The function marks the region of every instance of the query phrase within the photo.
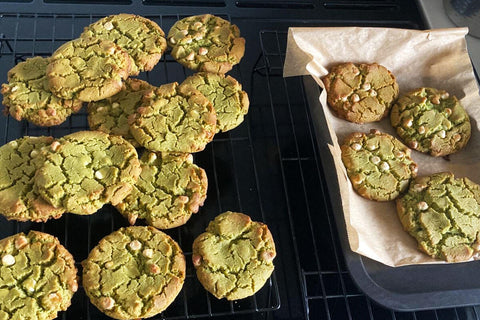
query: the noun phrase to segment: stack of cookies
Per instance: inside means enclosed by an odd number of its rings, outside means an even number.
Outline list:
[[[131,14],[119,14],[103,18],[86,27],[80,37],[62,45],[49,57],[34,57],[20,63],[8,72],[8,83],[2,85],[3,102],[6,113],[18,120],[24,119],[38,126],[57,126],[88,102],[88,121],[91,131],[80,131],[58,138],[25,136],[0,147],[0,213],[8,219],[41,222],[60,217],[66,212],[81,215],[94,214],[105,204],[112,204],[132,225],[142,218],[150,227],[133,226],[115,231],[101,240],[83,263],[83,286],[92,303],[108,316],[118,319],[149,318],[166,309],[181,290],[185,277],[185,258],[179,245],[159,229],[168,229],[184,225],[203,204],[207,195],[208,181],[205,171],[193,163],[192,153],[203,151],[216,133],[232,130],[242,123],[249,107],[248,95],[237,80],[225,74],[241,61],[245,48],[245,39],[241,37],[238,27],[221,18],[208,14],[184,18],[173,25],[167,37],[161,28],[151,20]],[[217,298],[240,299],[255,294],[264,284],[274,270],[275,245],[267,226],[241,213],[226,212],[216,218],[195,242],[193,260],[200,283]],[[59,252],[54,255],[67,264],[59,276],[61,289],[43,288],[38,301],[41,311],[20,309],[3,315],[4,305],[0,302],[0,318],[16,318],[30,312],[43,312],[41,319],[53,319],[59,310],[66,310],[77,287],[76,272],[71,255],[52,236],[32,232],[27,236],[20,234],[0,241],[2,259],[1,274],[6,274],[17,268],[35,268],[36,260],[30,257],[26,266],[21,249],[31,250],[43,245]],[[175,82],[155,86],[134,76],[153,69],[169,46],[173,58],[184,66],[197,72],[179,84]],[[8,289],[18,285],[29,297],[42,280],[33,277],[22,284],[7,284]],[[0,277],[1,288],[7,279]],[[228,267],[228,272],[214,271]]]
[[[336,116],[351,122],[362,124],[380,121],[390,113],[390,122],[400,138],[372,129],[369,133],[355,132],[349,135],[341,145],[342,159],[353,188],[359,195],[370,200],[383,201],[396,200],[397,212],[404,229],[418,241],[419,248],[430,256],[450,262],[465,261],[480,256],[480,186],[466,178],[456,180],[451,172],[443,172],[423,177],[417,177],[418,166],[411,157],[411,149],[437,157],[444,157],[459,151],[465,147],[471,135],[471,126],[469,116],[461,105],[456,97],[443,90],[424,87],[410,91],[399,97],[399,89],[394,76],[388,69],[375,63],[371,64],[342,63],[331,68],[330,72],[323,79],[327,96],[327,103]]]

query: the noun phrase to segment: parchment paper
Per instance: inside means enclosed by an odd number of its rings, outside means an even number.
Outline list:
[[[321,80],[331,66],[343,62],[366,63],[376,62],[384,66],[394,74],[398,82],[401,94],[418,87],[433,87],[446,90],[457,97],[471,118],[472,134],[466,148],[456,154],[450,155],[450,161],[413,151],[412,156],[419,166],[419,175],[425,175],[437,172],[452,171],[457,179],[465,176],[480,184],[480,98],[476,81],[468,54],[465,39],[468,29],[464,28],[441,29],[424,31],[388,28],[341,27],[343,28],[289,28],[288,40],[284,72],[284,76],[311,75],[323,89],[323,84]],[[444,263],[433,259],[418,250],[416,240],[403,230],[396,213],[395,202],[378,202],[365,199],[356,194],[351,185],[342,162],[339,144],[351,131],[367,132],[372,128],[397,136],[389,121],[389,117],[381,121],[362,125],[354,124],[338,118],[333,115],[326,103],[326,94],[323,90],[319,98],[326,118],[333,145],[328,145],[335,163],[350,246],[353,251],[390,266],[426,263]]]

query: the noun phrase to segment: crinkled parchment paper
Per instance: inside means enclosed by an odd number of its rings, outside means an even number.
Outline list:
[[[391,71],[397,79],[401,94],[418,87],[433,87],[446,90],[451,94],[457,96],[471,118],[472,136],[466,148],[449,157],[449,161],[412,151],[412,156],[419,166],[419,175],[425,175],[437,172],[450,171],[454,173],[456,178],[465,176],[480,184],[480,98],[476,81],[468,54],[465,39],[468,29],[464,28],[441,29],[424,31],[388,28],[341,27],[343,28],[290,28],[288,34],[288,43],[284,68],[284,76],[311,75],[322,88],[323,86],[321,79],[332,65],[344,62],[365,63],[379,63]],[[390,266],[424,263],[439,263],[417,249],[416,241],[403,230],[396,213],[395,202],[377,202],[365,199],[356,194],[351,185],[342,162],[339,145],[350,132],[367,132],[372,128],[397,136],[390,124],[389,117],[379,122],[360,125],[351,123],[335,117],[328,107],[326,101],[326,94],[324,90],[319,97],[333,143],[329,146],[335,163],[350,246],[353,251]]]

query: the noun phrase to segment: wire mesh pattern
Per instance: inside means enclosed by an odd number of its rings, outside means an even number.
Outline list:
[[[193,155],[195,163],[206,170],[209,179],[208,198],[203,207],[190,220],[186,225],[166,232],[176,240],[184,252],[187,263],[186,279],[182,290],[177,298],[167,310],[154,319],[175,319],[254,314],[260,314],[278,309],[280,305],[279,291],[275,272],[258,293],[251,297],[233,302],[218,300],[205,291],[197,279],[191,261],[191,246],[195,237],[202,233],[210,220],[220,213],[228,210],[248,213],[256,221],[266,221],[258,189],[258,180],[252,148],[251,136],[248,119],[241,126],[230,132],[217,134],[213,142],[208,145],[204,151]],[[7,71],[17,63],[33,56],[48,56],[63,43],[79,36],[85,26],[102,17],[94,15],[8,14],[0,14],[0,81],[6,82]],[[99,212],[89,216],[82,216],[66,214],[59,219],[41,223],[21,223],[9,221],[2,218],[0,225],[0,234],[2,238],[22,231],[37,230],[55,235],[64,244],[74,257],[81,275],[81,261],[87,257],[89,251],[106,235],[129,223],[109,205],[105,205]],[[9,117],[3,117],[0,121],[0,134],[3,138],[2,144],[25,135],[48,135],[59,137],[76,131],[89,129],[85,108],[60,125],[47,128],[34,126],[24,121],[19,122]],[[166,54],[155,69],[139,77],[154,85],[158,85],[176,81],[181,82],[190,73]],[[71,307],[60,315],[59,319],[108,319],[91,304],[81,288],[74,296]],[[164,16],[147,16],[158,23],[164,30],[168,30],[174,22],[183,17],[178,15]],[[235,67],[232,74],[241,82],[243,77]]]
[[[303,300],[304,313],[308,319],[390,319],[394,320],[401,319],[480,319],[480,306],[451,308],[411,312],[398,312],[382,307],[363,294],[356,286],[347,270],[341,250],[330,202],[326,195],[328,186],[320,158],[328,155],[320,155],[318,149],[309,107],[305,97],[305,88],[301,77],[282,78],[282,70],[286,49],[287,33],[276,31],[261,31],[260,35],[262,58],[257,65],[256,72],[267,78],[268,100],[274,125],[274,138],[278,147],[283,188],[287,203],[291,236],[294,241],[294,251]]]

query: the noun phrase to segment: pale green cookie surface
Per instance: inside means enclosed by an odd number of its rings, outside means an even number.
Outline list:
[[[0,271],[0,320],[22,320],[26,319],[47,320],[56,318],[59,311],[64,311],[70,306],[72,296],[78,290],[77,275],[77,270],[72,256],[60,243],[57,238],[49,234],[31,230],[27,235],[20,233],[0,240],[0,252],[1,256]]]
[[[236,300],[250,296],[261,289],[274,270],[273,260],[276,255],[275,245],[271,234],[266,225],[262,223],[253,221],[245,214],[228,211],[217,216],[214,220],[210,222],[205,232],[200,235],[194,240],[193,247],[192,261],[196,269],[197,277],[204,287],[218,299]]]
[[[240,83],[232,77],[219,74],[203,72],[199,72],[185,79],[182,85],[188,85],[198,90],[211,101],[215,109],[217,116],[217,131],[228,131],[236,127],[242,123],[244,119],[244,115],[248,113],[249,101],[247,93],[243,91]]]
[[[67,212],[79,214],[90,214],[95,212],[106,203],[116,204],[129,194],[140,173],[140,165],[137,153],[134,147],[121,137],[111,135],[98,131],[80,131],[60,138],[52,143],[43,166],[39,168],[35,177],[35,187],[45,200],[54,206],[60,208],[65,208]]]
[[[153,21],[137,15],[121,13],[121,14],[108,16],[97,21],[86,27],[80,37],[93,37],[112,41],[119,46],[128,52],[129,55],[134,59],[135,65],[130,74],[134,75],[141,71],[150,71],[157,64],[167,47],[165,34],[161,28]]]
[[[187,86],[172,83],[163,85],[156,89],[147,93],[144,97],[141,105],[129,119],[130,131],[139,144],[151,151],[191,153],[201,151],[205,148],[206,144],[212,140],[216,130],[216,113],[210,101],[197,90],[193,90]]]
[[[117,319],[135,319],[151,317],[161,312],[171,304],[182,288],[185,278],[185,258],[178,244],[166,234],[152,227],[134,226],[132,227],[122,228],[103,238],[96,247],[92,249],[87,259],[82,262],[83,268],[83,286],[91,302],[100,310],[110,317]]]
[[[148,224],[161,229],[173,228],[184,224],[189,220],[192,214],[198,212],[199,206],[203,205],[207,195],[207,177],[205,171],[194,164],[192,154],[155,153],[146,151],[142,156],[140,160],[142,170],[139,178],[130,194],[115,207],[134,225],[137,218],[146,219]]]
[[[379,132],[378,130],[372,129],[369,134],[361,133],[353,133],[347,137],[341,147],[342,155],[342,159],[353,187],[360,195],[368,199],[379,201],[388,201],[397,198],[408,186],[412,178],[416,176],[418,169],[417,165],[410,156],[411,150],[394,137],[388,134]]]
[[[456,179],[452,173],[445,172],[416,178],[410,185],[408,192],[402,197],[397,200],[397,212],[404,229],[417,240],[420,249],[435,258],[453,262],[467,261],[480,253],[480,186],[476,184],[467,178],[460,178]]]
[[[326,76],[322,79],[324,83],[327,94],[327,100],[328,104],[334,113],[339,117],[348,121],[358,123],[365,123],[379,121],[387,115],[398,95],[399,91],[399,87],[393,74],[383,66],[376,63],[368,64],[355,64],[350,62],[334,66]]]
[[[40,194],[34,190],[34,177],[37,169],[44,165],[46,149],[48,149],[53,141],[53,138],[44,136],[36,137],[29,137],[27,136],[10,142],[0,147],[0,214],[4,215],[7,219],[22,221],[34,221],[38,222],[45,221],[51,218],[59,218],[65,211],[61,208],[56,208],[44,201]]]
[[[439,90],[432,88],[418,88],[400,97],[393,107],[390,116],[391,124],[396,129],[397,133],[406,144],[413,149],[423,152],[428,153],[433,156],[443,156],[454,153],[465,147],[471,135],[471,126],[469,116],[463,108],[456,97],[443,90]]]
[[[71,100],[58,98],[50,92],[46,75],[46,68],[51,59],[37,56],[19,63],[8,72],[8,83],[2,84],[3,104],[5,107],[5,112],[10,114],[14,118],[19,121],[25,119],[39,126],[50,126],[57,125],[64,122],[71,113],[76,112],[83,106],[81,100]]]
[[[98,130],[110,134],[119,135],[123,137],[135,146],[140,145],[133,137],[130,132],[130,128],[128,122],[128,117],[135,112],[137,108],[141,103],[144,93],[148,90],[152,90],[155,88],[143,80],[129,78],[125,82],[121,91],[115,95],[109,98],[95,102],[90,102],[87,108],[89,125],[91,130]]]
[[[171,55],[181,64],[188,68],[199,71],[203,71],[217,73],[225,73],[232,69],[233,65],[238,64],[243,56],[245,49],[245,39],[240,36],[240,31],[237,26],[219,17],[210,14],[200,15],[187,17],[176,22],[169,31],[167,38],[168,45],[172,48]]]
[[[46,71],[50,90],[55,95],[67,99],[76,99],[87,102],[96,101],[110,97],[119,92],[122,88],[122,83],[130,74],[133,61],[126,51],[121,48],[111,41],[94,38],[78,38],[65,43],[54,52],[48,65]]]

